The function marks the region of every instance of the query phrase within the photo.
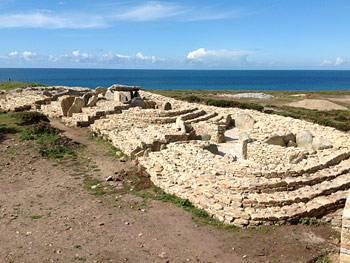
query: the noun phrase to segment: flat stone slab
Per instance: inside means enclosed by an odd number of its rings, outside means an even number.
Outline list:
[[[118,84],[115,84],[111,86],[107,89],[114,91],[138,91],[142,88],[139,86],[130,86]]]

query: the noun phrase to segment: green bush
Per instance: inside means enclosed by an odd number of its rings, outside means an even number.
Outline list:
[[[21,121],[21,124],[25,125],[36,124],[34,123],[45,122],[49,122],[48,118],[43,114],[38,112],[31,112],[27,111],[29,112],[20,112],[16,114],[17,118]]]
[[[49,134],[54,135],[58,134],[58,130],[50,125],[49,123],[44,121],[40,121],[40,122],[33,125],[33,133],[36,134]]]

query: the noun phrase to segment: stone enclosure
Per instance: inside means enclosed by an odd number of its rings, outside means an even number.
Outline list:
[[[304,217],[322,217],[344,207],[350,185],[350,144],[349,135],[333,128],[317,125],[309,122],[255,111],[232,108],[221,108],[184,102],[143,91],[136,87],[113,85],[107,89],[99,87],[95,90],[83,88],[53,87],[32,87],[8,92],[5,99],[0,100],[0,109],[8,111],[37,110],[51,117],[59,118],[68,125],[89,128],[94,135],[103,137],[146,168],[154,184],[166,192],[191,201],[197,207],[203,209],[220,221],[242,227],[264,224],[281,224],[289,222],[297,222]]]

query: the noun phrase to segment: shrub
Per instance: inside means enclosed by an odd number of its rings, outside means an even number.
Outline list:
[[[17,113],[17,117],[21,122],[21,124],[26,125],[28,125],[38,123],[42,121],[45,122],[49,122],[48,118],[43,114],[38,112],[19,112],[21,113]]]
[[[40,122],[33,125],[33,133],[36,134],[49,134],[54,135],[58,134],[58,130],[50,125],[49,123],[44,121],[40,121]]]

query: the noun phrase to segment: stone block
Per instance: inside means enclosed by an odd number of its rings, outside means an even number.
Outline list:
[[[70,109],[74,102],[75,98],[76,97],[69,96],[64,97],[61,101],[61,107],[63,115],[63,116],[67,116],[68,110]]]
[[[67,113],[67,117],[72,117],[72,114],[75,113],[81,113],[82,111],[82,109],[85,105],[84,100],[81,98],[75,97],[75,99],[72,105],[69,109]]]
[[[249,131],[253,129],[255,121],[253,117],[251,115],[247,114],[238,114],[235,119],[235,126],[236,128]]]

